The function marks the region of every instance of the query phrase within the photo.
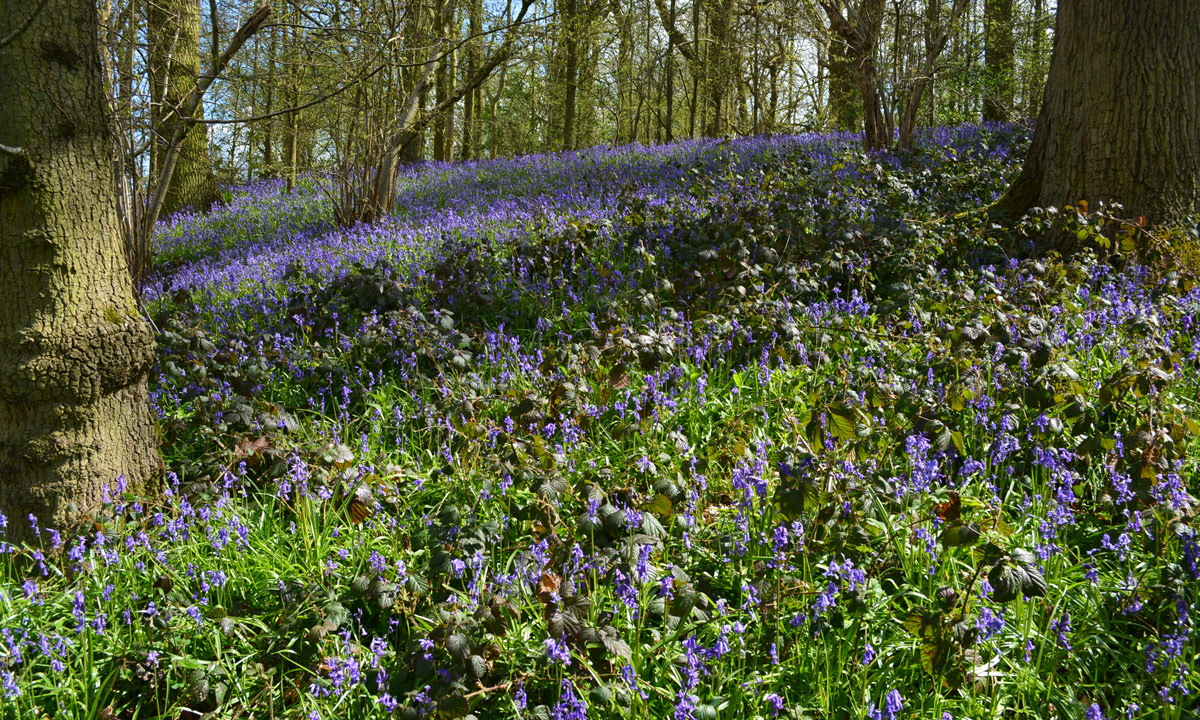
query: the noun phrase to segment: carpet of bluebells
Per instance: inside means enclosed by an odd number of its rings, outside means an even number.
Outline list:
[[[1186,718],[1200,707],[1196,505],[1200,431],[1200,290],[1181,273],[1161,271],[1123,251],[1151,232],[1078,207],[1047,209],[1006,227],[981,212],[1016,173],[1030,137],[1018,126],[983,125],[928,131],[911,153],[865,156],[853,136],[809,135],[637,146],[405,169],[394,216],[373,225],[337,228],[328,180],[312,176],[295,193],[270,180],[228,190],[227,203],[204,215],[180,214],[163,222],[156,268],[141,290],[161,345],[151,384],[166,466],[163,496],[136,497],[118,477],[82,528],[42,530],[40,542],[0,547],[0,718],[629,718]],[[1034,239],[1064,228],[1083,246],[1072,258],[1028,253]]]

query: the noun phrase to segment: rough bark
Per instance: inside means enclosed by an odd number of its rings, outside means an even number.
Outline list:
[[[1058,206],[1083,200],[1121,203],[1127,216],[1145,215],[1150,222],[1174,221],[1197,211],[1200,192],[1200,110],[1200,33],[1200,2],[1171,0],[1064,0],[1059,3],[1053,56],[1034,138],[1022,172],[994,209],[1014,216],[1033,206]]]
[[[563,143],[562,149],[566,151],[575,149],[575,130],[578,80],[579,76],[579,29],[577,19],[578,13],[577,0],[564,0],[562,15],[562,26],[565,60],[564,74]]]
[[[855,72],[854,64],[849,52],[849,45],[841,38],[833,38],[829,45],[829,93],[830,117],[833,123],[833,129],[844,131],[860,128],[861,100],[856,94]]]
[[[476,88],[465,95],[461,156],[464,161],[474,159],[477,155],[475,148],[478,142],[477,117],[480,111],[480,103],[481,97],[480,88]],[[475,73],[479,57],[479,41],[476,36],[480,33],[482,24],[482,0],[471,0],[469,4],[469,32],[472,38],[466,49],[466,76],[470,77]]]
[[[198,0],[153,0],[148,3],[149,70],[153,92],[152,120],[157,146],[156,155],[161,160],[177,127],[185,121],[176,110],[187,97],[196,83],[200,65],[200,16]],[[206,212],[220,197],[208,146],[206,125],[196,124],[189,128],[180,147],[179,156],[164,201],[162,212],[168,213],[188,207]],[[202,119],[202,108],[197,108],[195,117]]]
[[[1013,95],[1014,44],[1013,10],[1012,0],[986,0],[984,12],[985,32],[985,58],[986,80],[983,108],[983,121],[1000,121],[1009,118]]]
[[[711,39],[709,62],[711,66],[709,79],[707,104],[712,114],[705,132],[707,137],[719,137],[724,133],[727,120],[724,111],[726,85],[734,80],[731,66],[732,62],[732,50],[730,40],[733,5],[732,0],[716,0],[712,5],[708,19]]]
[[[0,393],[0,512],[9,517],[8,538],[28,536],[27,517],[33,513],[44,527],[68,528],[81,514],[99,505],[104,484],[115,489],[121,475],[132,490],[155,490],[157,473],[156,434],[148,400],[146,377],[155,352],[152,331],[137,313],[117,215],[116,192],[111,165],[113,136],[102,89],[95,3],[78,0],[49,0],[45,8],[0,56],[0,141],[7,149],[0,151]],[[29,4],[6,0],[0,3],[0,37],[26,17]]]

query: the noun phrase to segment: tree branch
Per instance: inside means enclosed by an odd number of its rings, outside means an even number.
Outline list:
[[[664,0],[655,0],[656,5],[661,22],[666,30],[671,41],[679,50],[682,55],[691,63],[695,63],[700,62],[696,52],[690,46],[690,44],[685,35],[677,29],[673,21],[668,19],[670,14],[665,4]]]
[[[141,235],[147,239],[151,237],[166,196],[184,138],[195,122],[191,117],[200,105],[207,90],[244,44],[263,24],[271,13],[271,6],[265,1],[236,31],[225,49],[216,59],[211,71],[198,77],[195,85],[184,102],[171,110],[163,120],[170,118],[172,114],[178,114],[182,120],[174,130],[169,142],[169,149],[163,161],[155,187],[141,224]]]

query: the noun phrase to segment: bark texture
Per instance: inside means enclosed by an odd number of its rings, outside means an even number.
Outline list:
[[[986,0],[984,11],[986,84],[983,105],[983,121],[999,121],[1008,119],[1013,96],[1014,53],[1015,49],[1012,0]]]
[[[860,126],[861,102],[857,95],[854,62],[850,55],[849,45],[840,38],[834,38],[829,44],[829,94],[830,116],[834,130],[845,131],[855,130]]]
[[[195,86],[200,66],[200,16],[198,0],[152,0],[148,5],[149,69],[154,96],[153,123],[157,141],[156,152],[160,158],[168,152],[169,138],[183,121],[176,110]],[[170,213],[188,207],[206,212],[220,197],[208,146],[206,125],[196,123],[186,132],[161,212]],[[196,117],[203,118],[202,108],[197,108]]]
[[[44,526],[64,528],[99,503],[105,483],[114,488],[122,474],[131,489],[154,490],[157,474],[156,432],[149,405],[146,378],[155,351],[151,328],[137,313],[117,215],[116,192],[111,164],[113,140],[102,89],[95,4],[84,0],[50,0],[28,28],[0,54],[0,143],[8,147],[0,151],[0,511],[9,519],[8,538],[22,538],[28,533],[27,515],[36,515]],[[0,37],[24,20],[31,6],[16,0],[0,0]]]
[[[994,209],[1015,216],[1033,206],[1059,206],[1081,200],[1122,203],[1125,216],[1145,215],[1151,222],[1171,221],[1196,212],[1200,183],[1200,121],[1200,0],[1063,0],[1058,7],[1055,48],[1033,142],[1021,174]]]

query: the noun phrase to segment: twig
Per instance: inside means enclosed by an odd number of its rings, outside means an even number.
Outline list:
[[[482,687],[463,696],[464,700],[490,692],[498,690],[505,690],[511,687],[511,682],[504,682],[497,685],[489,687]]]

